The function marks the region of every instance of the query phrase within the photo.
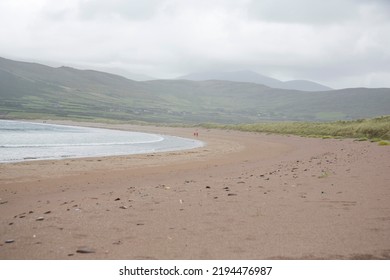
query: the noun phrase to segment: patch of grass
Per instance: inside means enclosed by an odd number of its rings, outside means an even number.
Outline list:
[[[390,145],[390,142],[388,141],[386,141],[382,140],[378,142],[378,145],[382,146],[386,146]]]
[[[365,141],[369,139],[384,140],[390,140],[390,116],[384,116],[371,119],[362,119],[350,121],[322,122],[276,122],[235,125],[222,125],[204,124],[201,126],[208,128],[214,127],[215,128],[231,129],[244,131],[281,134],[292,135],[296,135],[308,137],[317,137],[326,139],[331,138],[355,138],[361,141]]]

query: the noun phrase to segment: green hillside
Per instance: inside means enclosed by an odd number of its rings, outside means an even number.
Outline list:
[[[119,76],[101,72],[63,67],[55,68],[33,63],[18,62],[0,58],[0,118],[58,118],[96,120],[107,119],[123,121],[141,121],[159,123],[202,123],[206,122],[223,123],[250,123],[262,121],[294,120],[315,121],[344,120],[374,117],[380,115],[390,115],[390,89],[369,89],[361,88],[316,92],[276,89],[257,84],[213,80],[209,81],[159,80],[137,82]]]

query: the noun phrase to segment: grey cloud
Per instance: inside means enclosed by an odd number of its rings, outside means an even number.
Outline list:
[[[344,22],[359,17],[359,5],[353,0],[296,0],[292,1],[276,0],[251,0],[248,7],[248,13],[251,18],[267,21],[293,23],[323,24]],[[383,3],[387,1],[376,1],[358,0],[359,3],[375,2],[375,5],[383,5]]]

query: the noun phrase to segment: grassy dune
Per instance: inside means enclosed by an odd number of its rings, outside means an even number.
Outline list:
[[[250,124],[232,125],[226,125],[204,124],[201,126],[208,128],[217,128],[232,129],[245,131],[284,134],[297,135],[311,137],[334,138],[355,138],[359,140],[369,140],[373,141],[390,140],[390,116],[383,116],[371,119],[365,119],[350,121],[322,122],[285,122],[263,123]],[[387,141],[383,141],[380,143],[388,143]]]

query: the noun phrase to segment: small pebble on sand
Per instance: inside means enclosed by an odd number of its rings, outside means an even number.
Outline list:
[[[86,254],[91,253],[95,253],[95,250],[91,248],[85,247],[81,247],[76,251],[77,253]]]

